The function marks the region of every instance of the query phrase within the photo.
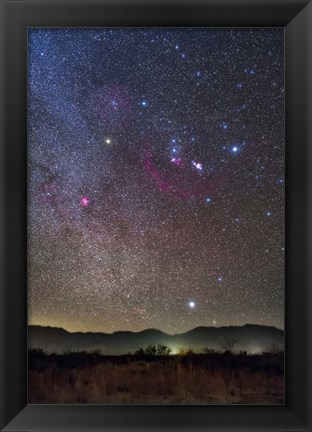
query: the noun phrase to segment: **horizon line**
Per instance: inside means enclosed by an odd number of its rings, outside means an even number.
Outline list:
[[[127,333],[138,334],[146,331],[151,330],[157,331],[165,334],[171,336],[181,335],[189,332],[199,328],[210,328],[219,329],[224,328],[235,327],[242,328],[246,326],[252,326],[272,328],[285,332],[284,328],[280,328],[274,325],[266,325],[260,324],[246,323],[243,325],[238,325],[208,326],[203,325],[197,326],[183,332],[171,334],[153,327],[147,328],[139,331],[123,330],[117,330],[113,332],[97,331],[70,331],[62,327],[57,327],[48,325],[32,324],[28,324],[27,327],[37,327],[57,329],[62,330],[68,333],[73,334],[77,333],[88,334],[88,333],[95,334],[102,334],[113,335],[117,333]]]

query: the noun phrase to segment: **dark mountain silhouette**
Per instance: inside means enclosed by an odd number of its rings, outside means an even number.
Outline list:
[[[232,351],[246,351],[249,353],[268,351],[275,347],[282,350],[284,349],[284,331],[273,327],[248,324],[240,327],[231,326],[227,327],[198,327],[183,334],[169,335],[158,330],[154,329],[149,329],[136,333],[128,331],[119,331],[111,334],[103,333],[83,333],[81,332],[71,333],[61,328],[34,326],[28,326],[28,344],[29,348],[42,349],[47,352],[62,353],[72,351],[89,351],[100,350],[103,354],[110,355],[117,355],[130,353],[134,353],[137,349],[141,347],[145,348],[148,344],[167,344],[175,353],[181,348],[190,348],[195,352],[201,352],[204,347],[224,352],[223,343],[232,339],[237,340]]]

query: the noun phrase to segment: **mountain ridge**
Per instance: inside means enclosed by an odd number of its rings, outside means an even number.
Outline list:
[[[202,326],[196,327],[184,333],[170,335],[159,330],[155,329],[147,329],[140,332],[122,331],[118,331],[113,333],[91,332],[69,332],[62,328],[47,326],[32,325],[28,326],[28,344],[30,349],[43,349],[44,351],[62,353],[70,351],[89,351],[100,350],[103,354],[112,355],[126,354],[130,352],[134,352],[141,347],[145,347],[151,344],[165,344],[169,346],[173,352],[177,351],[181,348],[190,348],[196,352],[201,352],[204,347],[218,351],[224,349],[224,342],[231,339],[235,341],[234,351],[259,352],[268,350],[272,345],[284,350],[284,331],[273,326],[264,326],[253,324],[247,324],[243,326],[206,327]]]
[[[264,328],[268,328],[273,329],[284,332],[284,330],[274,326],[254,324],[247,323],[241,326],[232,326],[234,325],[216,327],[218,326],[198,326],[194,328],[184,332],[180,333],[169,334],[162,331],[156,328],[150,328],[135,332],[128,330],[118,330],[114,332],[110,333],[106,332],[96,332],[88,331],[84,332],[80,331],[76,331],[72,332],[63,328],[63,327],[44,326],[36,324],[32,325],[28,325],[28,328],[37,328],[58,330],[63,331],[69,334],[84,334],[82,335],[90,334],[94,334],[98,335],[99,334],[112,335],[121,333],[130,334],[138,334],[153,331],[161,333],[170,336],[177,336],[188,333],[192,332],[199,329],[218,329],[241,328],[248,327],[257,328],[259,327]]]

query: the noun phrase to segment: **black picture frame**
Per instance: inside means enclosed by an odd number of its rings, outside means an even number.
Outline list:
[[[312,431],[311,409],[311,238],[311,64],[312,6],[309,0],[250,0],[246,1],[230,0],[166,0],[111,0],[107,1],[97,0],[1,0],[1,205],[1,328],[1,407],[0,418],[2,431],[150,431],[230,431],[234,430],[263,431]],[[286,81],[286,309],[286,403],[280,406],[226,406],[94,405],[27,405],[27,133],[27,27],[124,27],[285,27]]]

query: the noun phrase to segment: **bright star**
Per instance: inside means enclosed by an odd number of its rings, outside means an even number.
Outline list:
[[[141,102],[141,104],[143,107],[147,107],[147,100],[146,102],[145,100]]]
[[[212,202],[212,198],[211,197],[207,197],[205,200],[206,203],[208,204]]]
[[[238,152],[238,147],[237,146],[233,146],[232,148],[232,152],[234,153]]]
[[[193,309],[195,308],[195,302],[194,301],[190,301],[189,303],[189,307]]]
[[[223,278],[224,277],[220,276],[218,278],[218,282],[222,282]]]
[[[271,211],[267,211],[266,214],[266,216],[270,217],[272,214],[272,212]]]
[[[192,163],[192,164],[198,171],[202,171],[203,167],[203,164],[199,162],[197,162],[193,160]]]

